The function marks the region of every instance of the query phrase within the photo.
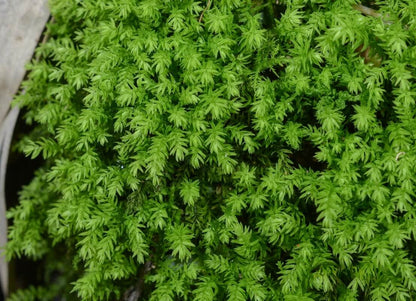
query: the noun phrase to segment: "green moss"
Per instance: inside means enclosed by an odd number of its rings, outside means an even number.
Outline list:
[[[51,0],[54,22],[49,25],[50,40],[38,49],[41,60],[30,65],[29,79],[24,83],[25,93],[18,96],[16,102],[27,110],[26,120],[35,124],[33,133],[20,142],[21,150],[33,157],[42,155],[46,162],[22,193],[20,205],[8,213],[13,222],[9,235],[8,256],[54,257],[65,247],[64,263],[56,267],[64,281],[53,284],[58,294],[82,300],[127,299],[137,293],[144,300],[406,300],[416,297],[415,250],[416,213],[414,188],[416,179],[415,118],[416,72],[416,7],[413,0],[376,1],[371,16],[358,9],[354,0],[269,1],[220,0],[216,1]]]

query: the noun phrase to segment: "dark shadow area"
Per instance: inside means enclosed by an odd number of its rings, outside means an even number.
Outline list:
[[[4,297],[2,291],[2,287],[0,284],[0,301],[4,301]]]
[[[315,154],[320,150],[315,146],[308,140],[304,139],[302,142],[302,145],[299,150],[295,151],[289,156],[290,160],[294,163],[294,166],[302,167],[306,169],[310,169],[314,171],[324,171],[327,167],[327,163],[318,161],[315,157]]]
[[[16,151],[14,146],[21,137],[27,134],[32,130],[32,126],[26,125],[22,117],[25,112],[20,112],[13,135],[11,150],[9,154],[6,176],[6,181],[5,190],[8,210],[18,204],[18,194],[22,187],[23,186],[30,183],[36,169],[40,167],[43,161],[40,157],[34,160],[28,158],[23,154]],[[41,271],[43,264],[29,260],[22,257],[21,259],[13,260],[9,265],[9,292],[12,293],[17,289],[26,288],[30,285],[36,285],[41,283]],[[9,227],[11,222],[10,220],[9,220]]]

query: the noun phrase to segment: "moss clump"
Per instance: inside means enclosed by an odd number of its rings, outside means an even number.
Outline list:
[[[50,280],[54,294],[82,300],[185,300],[407,300],[416,297],[415,254],[416,211],[414,206],[416,173],[415,120],[416,70],[416,8],[414,0],[376,1],[367,15],[368,4],[350,0],[245,1],[241,0],[196,1],[122,0],[51,0],[51,9],[56,22],[49,24],[50,40],[38,49],[41,60],[31,65],[25,91],[16,101],[27,110],[26,121],[35,124],[33,133],[20,142],[22,150],[33,157],[41,155],[46,161],[31,183],[23,189],[19,206],[8,212],[13,222],[7,252],[9,258],[23,255],[32,258],[56,258],[59,253],[63,260],[47,260],[49,269],[58,273]],[[18,292],[20,300],[36,296],[46,299],[41,288]]]

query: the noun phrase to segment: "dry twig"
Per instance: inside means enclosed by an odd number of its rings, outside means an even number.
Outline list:
[[[142,268],[138,277],[138,280],[135,285],[130,287],[123,295],[123,301],[138,301],[139,299],[142,295],[144,287],[144,279],[146,275],[151,269],[155,268],[151,261],[147,261]]]
[[[208,0],[206,7],[204,9],[201,14],[199,19],[199,23],[201,23],[205,12],[210,8],[212,1],[213,0]]]

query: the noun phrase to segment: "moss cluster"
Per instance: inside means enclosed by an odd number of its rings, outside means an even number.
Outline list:
[[[12,222],[7,249],[8,257],[45,258],[56,276],[50,279],[50,288],[32,288],[16,293],[11,299],[51,299],[64,295],[69,300],[231,300],[409,300],[416,297],[415,235],[416,231],[415,183],[416,179],[416,2],[412,0],[377,0],[372,3],[359,3],[355,0],[290,0],[268,1],[230,0],[51,0],[53,22],[48,25],[49,41],[37,49],[41,61],[32,63],[24,92],[15,101],[27,110],[26,121],[34,124],[34,131],[19,143],[24,152],[33,157],[41,155],[46,161],[31,183],[21,191],[20,205],[8,212]]]

